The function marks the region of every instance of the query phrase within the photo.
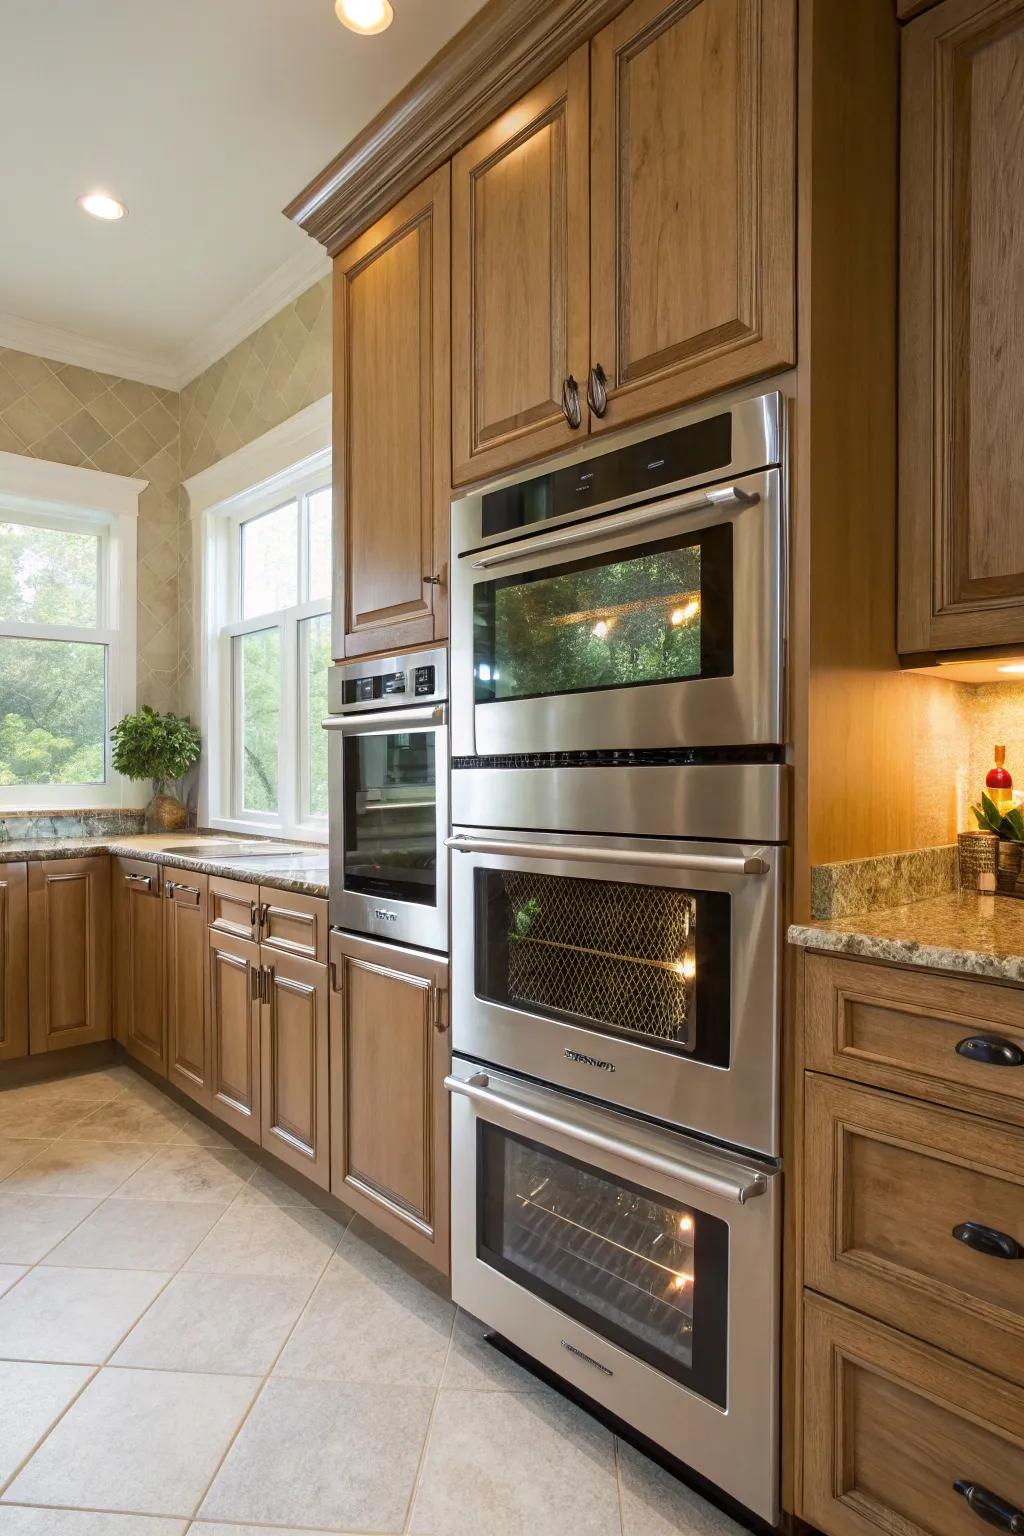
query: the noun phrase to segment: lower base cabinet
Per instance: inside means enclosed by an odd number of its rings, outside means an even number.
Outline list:
[[[324,1189],[329,1188],[328,992],[327,965],[292,956],[262,951],[260,1052],[261,1064],[261,1146]]]
[[[16,1059],[28,1054],[29,1045],[28,967],[27,963],[28,935],[27,872],[25,863],[0,864],[0,1062]]]
[[[128,1053],[159,1075],[167,1075],[167,1036],[164,988],[164,915],[160,865],[145,861],[116,856],[111,860],[112,894],[114,1035]]]
[[[803,1518],[831,1536],[878,1536],[879,1530],[910,1536],[979,1536],[987,1521],[1011,1531],[1013,1512],[1024,1523],[1024,1389],[825,1299],[806,1292],[804,1305]]]
[[[211,1058],[210,1079],[211,1111],[257,1144],[261,1139],[260,1106],[260,951],[257,943],[209,928],[209,999],[208,1024]]]
[[[450,1067],[447,998],[448,960],[421,952],[400,950],[334,931],[330,937],[332,984],[330,1003],[331,1114],[331,1192],[444,1274],[449,1274],[449,1103],[444,1081]]]
[[[168,1078],[172,1084],[208,1110],[212,1107],[210,1034],[207,1025],[207,986],[208,952],[207,925],[208,875],[191,873],[164,879],[164,912]]]
[[[105,854],[81,858],[32,861],[28,864],[30,1048],[32,1055],[91,1043],[111,1038],[111,1001],[110,858]]]

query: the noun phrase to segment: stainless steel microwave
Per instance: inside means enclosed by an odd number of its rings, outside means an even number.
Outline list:
[[[782,657],[784,648],[786,531],[781,396],[772,393],[713,411],[677,415],[559,459],[521,479],[508,478],[461,499],[452,508],[451,644],[452,754],[455,760],[603,751],[777,745],[784,741]]]

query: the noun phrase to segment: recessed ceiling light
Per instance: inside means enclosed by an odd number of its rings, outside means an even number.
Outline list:
[[[335,0],[335,11],[338,18],[349,29],[364,35],[374,35],[382,32],[390,26],[393,20],[393,10],[389,0]]]
[[[82,196],[77,200],[80,207],[91,216],[104,221],[116,221],[125,217],[128,211],[123,203],[107,194],[100,192],[94,192]]]

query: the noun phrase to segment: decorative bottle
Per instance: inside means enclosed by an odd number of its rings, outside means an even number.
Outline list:
[[[995,763],[986,776],[986,788],[989,796],[1001,814],[1005,814],[1013,808],[1012,779],[1005,766],[1006,746],[998,745],[994,749]]]

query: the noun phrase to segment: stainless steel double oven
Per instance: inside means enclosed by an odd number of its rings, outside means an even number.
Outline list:
[[[468,497],[453,508],[452,639],[452,914],[453,1288],[456,1299],[503,1335],[768,1521],[778,1516],[779,1065],[781,932],[788,832],[784,699],[785,513],[783,416],[776,394],[681,416]]]

